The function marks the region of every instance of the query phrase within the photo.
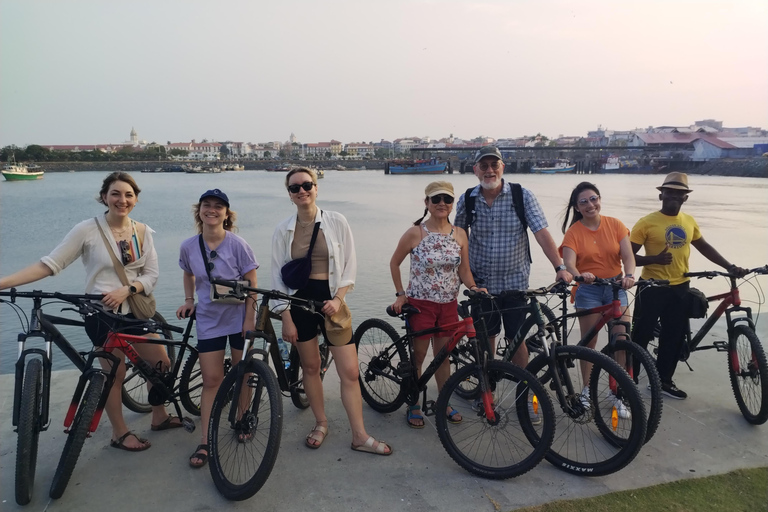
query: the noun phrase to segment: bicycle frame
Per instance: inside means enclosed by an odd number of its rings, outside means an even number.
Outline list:
[[[690,329],[686,332],[686,344],[690,352],[711,349],[725,350],[725,347],[720,348],[724,342],[713,342],[713,344],[700,347],[699,345],[718,320],[725,314],[727,325],[727,331],[730,336],[734,326],[739,323],[747,323],[750,329],[754,331],[755,327],[752,317],[751,307],[741,307],[741,302],[739,289],[736,285],[736,279],[731,276],[731,290],[727,292],[706,298],[708,302],[722,301],[699,329],[696,335],[693,336]],[[733,319],[733,313],[745,313],[745,315]]]

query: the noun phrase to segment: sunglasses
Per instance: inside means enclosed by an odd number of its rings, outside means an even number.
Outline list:
[[[600,196],[596,195],[593,195],[587,198],[583,198],[578,200],[578,204],[582,206],[586,205],[591,202],[592,203],[596,204],[600,201]]]
[[[122,261],[125,266],[133,261],[133,256],[130,251],[130,243],[124,240],[120,240],[118,244],[121,252]]]
[[[490,168],[494,170],[494,171],[498,170],[501,166],[501,162],[500,160],[496,160],[490,163],[486,162],[481,162],[477,164],[480,170],[482,171],[486,171]]]
[[[447,194],[438,194],[430,197],[431,204],[438,205],[441,201],[448,205],[452,204],[455,198]]]
[[[212,271],[215,267],[213,261],[218,255],[215,249],[210,252],[208,264],[208,271]]]
[[[301,184],[293,184],[288,186],[287,188],[289,192],[294,194],[299,193],[300,189],[302,189],[307,192],[311,190],[314,185],[313,181],[308,181]]]

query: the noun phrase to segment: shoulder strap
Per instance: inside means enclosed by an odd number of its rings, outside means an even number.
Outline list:
[[[469,229],[474,221],[475,217],[475,202],[476,198],[470,195],[475,187],[471,187],[466,190],[464,195],[465,207],[465,224],[463,227],[468,234]]]
[[[209,281],[212,282],[212,277],[210,272],[209,265],[203,239],[202,234],[199,234],[199,245],[204,265]]]
[[[94,217],[94,221],[95,221],[105,245],[107,250],[110,255],[116,272],[123,285],[129,285],[128,279],[123,265],[118,261],[106,236],[99,222],[97,217]]]
[[[309,258],[310,257],[317,238],[320,227],[320,222],[316,222],[313,232],[309,247],[308,252],[306,257]]]
[[[525,207],[522,186],[518,183],[511,183],[513,201],[513,205],[516,211],[518,217],[523,227],[524,232],[524,236],[529,263],[532,263],[532,259],[530,249],[530,245],[527,232],[528,226],[525,214]]]

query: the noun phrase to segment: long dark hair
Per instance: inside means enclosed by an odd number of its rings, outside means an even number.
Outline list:
[[[578,211],[577,206],[578,196],[586,190],[593,190],[600,197],[600,193],[597,187],[593,184],[589,182],[581,182],[572,190],[566,210],[564,221],[562,227],[562,232],[565,233],[567,228],[583,218],[582,214]],[[572,211],[573,217],[570,223],[568,222],[569,216]]]
[[[420,225],[423,220],[428,214],[428,208],[426,207],[425,206],[424,213],[421,218],[420,218],[413,223],[414,226],[420,226]]]

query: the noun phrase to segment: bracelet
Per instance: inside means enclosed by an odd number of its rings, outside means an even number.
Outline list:
[[[623,277],[627,278],[631,278],[635,279],[634,278],[633,274],[627,274]]]
[[[343,298],[337,295],[335,295],[332,300],[335,299],[339,299],[342,303],[344,302]]]
[[[476,284],[469,287],[469,289],[470,291],[475,288],[479,288]]]
[[[194,297],[185,297],[185,301],[191,300],[194,301]]]

